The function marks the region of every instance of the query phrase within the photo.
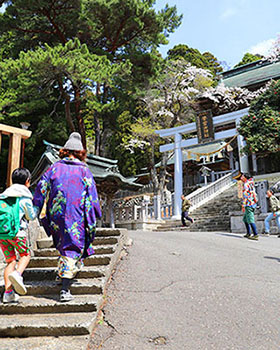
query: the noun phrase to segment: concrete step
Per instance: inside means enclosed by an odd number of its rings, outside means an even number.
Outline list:
[[[105,278],[94,278],[90,279],[86,279],[74,280],[70,287],[71,292],[73,295],[82,294],[99,294],[103,293],[103,290],[105,286]],[[61,289],[61,281],[24,281],[27,291],[27,295],[41,295],[58,294]],[[0,288],[0,293],[4,293],[4,284]]]
[[[92,312],[97,311],[103,301],[102,295],[76,295],[72,301],[65,303],[59,302],[59,294],[53,294],[55,295],[25,296],[21,296],[19,302],[20,303],[8,304],[0,304],[0,315],[9,315],[16,314],[15,319],[20,314],[34,314],[51,313],[58,314],[56,313],[88,312]]]
[[[17,337],[40,336],[69,336],[90,334],[97,316],[97,312],[85,312],[81,313],[67,313],[55,314],[51,313],[43,314],[33,314],[31,318],[26,315],[5,315],[4,322],[0,322],[0,337]]]
[[[37,257],[57,257],[59,256],[59,252],[54,248],[45,248],[43,249],[39,249],[34,251],[34,256]],[[95,247],[94,246],[95,255],[112,254],[113,254],[115,250],[114,245],[100,245]]]
[[[94,246],[99,245],[113,245],[118,243],[119,236],[113,236],[107,235],[109,236],[102,236],[98,237],[98,236],[94,238],[93,244]]]
[[[20,302],[17,304],[4,304],[0,305],[0,311],[3,321],[0,326],[0,337],[59,336],[70,336],[90,334],[95,324],[97,315],[104,300],[103,295],[105,286],[118,259],[123,245],[126,240],[126,230],[121,230],[101,229],[94,242],[96,249],[98,253],[84,260],[85,265],[74,280],[70,288],[71,292],[74,296],[74,300],[66,303],[60,303],[58,298],[61,288],[61,281],[56,281],[57,259],[55,250],[51,248],[53,242],[48,238],[43,240],[42,249],[31,261],[24,274],[24,280],[27,290],[27,296],[20,296]],[[0,288],[0,294],[5,290],[3,284]]]
[[[230,232],[230,226],[228,225],[222,224],[224,225],[214,225],[216,226],[211,225],[207,226],[204,225],[198,226],[189,225],[185,227],[181,226],[183,225],[172,227],[171,229],[170,227],[158,228],[152,231],[159,232],[178,231],[182,231],[201,232],[208,232],[217,231]]]
[[[96,232],[95,237],[101,237],[116,236],[120,236],[121,232],[122,229],[103,228],[97,228]]]
[[[58,258],[56,257],[32,257],[30,262],[28,266],[29,268],[56,267]],[[112,254],[104,254],[102,255],[94,255],[89,257],[84,260],[84,264],[85,266],[104,265],[109,265]]]
[[[109,236],[103,236],[95,237],[93,244],[94,246],[110,244],[109,245],[117,244],[118,242],[118,236],[113,236],[107,235]],[[37,245],[39,249],[50,248],[54,247],[52,238],[45,238],[37,240]]]
[[[83,294],[99,294],[103,293],[104,286],[105,282],[105,278],[95,278],[91,279],[81,279],[76,281],[71,284],[70,288],[72,295]],[[61,281],[24,281],[27,291],[27,295],[41,295],[58,294],[61,289]],[[0,292],[3,293],[4,291],[4,286],[0,286]]]
[[[193,225],[192,225],[193,227],[198,226],[211,226],[224,225],[228,225],[230,224],[230,220],[227,218],[223,219],[225,220],[218,219],[220,220],[212,219],[214,220],[207,220],[195,221]]]
[[[57,268],[55,267],[46,267],[42,268],[27,268],[24,273],[23,276],[24,277],[24,281],[38,281],[51,280],[55,280],[57,275]],[[106,265],[98,265],[94,266],[89,266],[91,267],[84,266],[81,271],[78,272],[77,277],[78,279],[83,278],[95,278],[104,277],[106,273],[107,267]]]
[[[211,229],[213,228],[209,229],[189,229],[188,232],[231,232],[230,229],[221,228],[217,227],[218,228],[213,229],[215,228]]]

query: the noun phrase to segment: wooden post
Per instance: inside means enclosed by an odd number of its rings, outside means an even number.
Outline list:
[[[11,175],[14,169],[20,167],[21,155],[23,163],[24,149],[24,140],[30,137],[32,133],[31,131],[14,127],[4,124],[0,124],[0,152],[1,150],[1,136],[2,134],[6,135],[10,137],[9,150],[8,162],[7,177],[7,186],[10,186],[12,182],[11,179]],[[23,140],[23,148],[21,148],[22,144]]]
[[[21,146],[21,154],[20,167],[24,167],[24,160],[25,144],[25,139],[22,139]]]
[[[7,182],[7,187],[11,185],[12,181],[11,176],[13,171],[20,166],[21,146],[21,135],[17,134],[11,134],[10,137],[9,152],[8,163]]]

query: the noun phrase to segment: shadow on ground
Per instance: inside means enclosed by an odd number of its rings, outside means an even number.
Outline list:
[[[239,235],[235,234],[220,233],[216,233],[216,235],[219,235],[228,237],[232,237],[236,238],[243,239],[243,237]]]
[[[264,256],[265,259],[275,260],[279,262],[280,262],[280,258],[267,256]]]

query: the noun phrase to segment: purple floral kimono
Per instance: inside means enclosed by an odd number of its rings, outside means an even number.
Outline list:
[[[92,174],[86,165],[78,159],[64,158],[53,165],[46,171],[39,182],[35,191],[33,202],[36,207],[41,211],[46,199],[47,201],[46,217],[42,221],[45,229],[48,235],[52,235],[55,246],[62,256],[68,257],[77,260],[94,254],[92,243],[94,239],[96,226],[96,218],[101,218],[101,212],[95,182]]]

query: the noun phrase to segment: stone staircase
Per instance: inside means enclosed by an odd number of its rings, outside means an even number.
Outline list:
[[[190,215],[195,220],[194,224],[190,224],[187,220],[187,227],[182,227],[181,221],[166,220],[165,223],[157,227],[156,231],[165,231],[180,230],[196,232],[203,231],[217,231],[230,232],[230,217],[229,212],[241,210],[241,203],[238,197],[237,192],[237,186],[233,185],[228,189],[220,194],[216,197],[192,212]]]
[[[119,257],[122,249],[127,239],[126,230],[118,229],[97,229],[96,238],[94,242],[95,248],[95,255],[85,259],[85,265],[71,285],[71,293],[76,297],[72,301],[65,303],[59,302],[60,281],[56,281],[56,270],[58,253],[52,246],[50,239],[42,239],[37,242],[40,248],[35,251],[28,267],[24,273],[24,279],[27,290],[27,296],[21,296],[19,304],[0,304],[0,313],[2,316],[2,321],[0,325],[0,337],[56,336],[72,336],[89,334],[94,326],[98,312],[103,302],[103,296],[104,290]],[[1,295],[4,290],[4,286],[1,284],[0,289]]]

